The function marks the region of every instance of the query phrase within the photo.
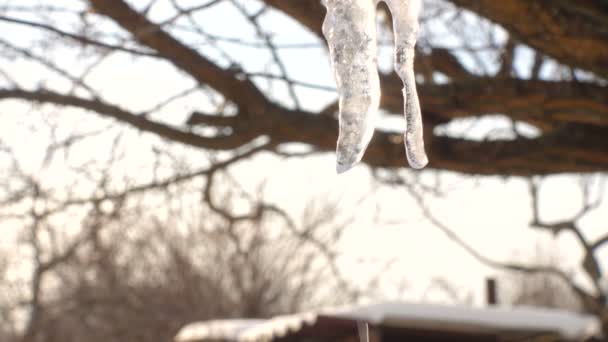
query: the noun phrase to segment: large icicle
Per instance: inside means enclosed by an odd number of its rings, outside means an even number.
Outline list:
[[[377,69],[376,17],[376,8],[374,0],[324,0],[327,9],[327,13],[323,26],[323,32],[328,42],[331,60],[339,95],[339,114],[340,128],[337,146],[337,169],[338,173],[344,172],[360,161],[367,146],[372,137],[375,126],[380,97],[380,87]]]
[[[376,25],[375,17],[377,0],[323,0],[327,13],[323,26],[323,32],[328,42],[331,60],[339,95],[340,121],[340,129],[337,147],[337,172],[344,172],[360,161],[372,137],[375,126],[380,97],[380,90],[377,66]],[[413,70],[414,49],[418,27],[418,14],[421,0],[386,0],[394,19],[395,43],[395,69],[404,83],[405,114],[407,126],[404,140],[408,160],[411,167],[419,169],[425,166],[428,161],[424,149],[422,134],[422,123]]]

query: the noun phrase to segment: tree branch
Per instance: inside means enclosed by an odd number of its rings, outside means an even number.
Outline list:
[[[584,4],[580,2],[544,0],[531,1],[525,0],[507,0],[503,1],[485,0],[449,0],[454,4],[472,11],[503,26],[520,41],[533,47],[567,65],[583,68],[593,72],[602,77],[608,78],[608,7],[587,0]],[[592,16],[587,15],[592,12]]]
[[[180,42],[157,25],[151,22],[145,17],[137,12],[122,0],[91,0],[90,2],[97,12],[110,18],[127,31],[131,33],[136,40],[153,49],[160,55],[191,76],[200,83],[208,85],[242,108],[247,108],[248,113],[260,115],[272,106],[265,96],[251,81],[237,77],[238,72],[219,67],[193,49]]]
[[[255,136],[249,132],[238,132],[241,134],[221,135],[214,137],[206,137],[182,130],[172,126],[147,119],[145,116],[135,114],[119,107],[99,100],[91,100],[69,95],[65,95],[50,91],[29,91],[17,89],[9,90],[0,88],[0,100],[5,99],[20,99],[33,102],[54,104],[64,106],[70,106],[92,111],[103,117],[111,118],[123,123],[127,124],[142,131],[152,133],[169,140],[200,148],[206,148],[224,150],[237,148],[251,141]]]

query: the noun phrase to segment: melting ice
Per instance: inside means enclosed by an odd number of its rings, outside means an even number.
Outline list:
[[[372,137],[377,118],[380,96],[380,88],[377,63],[376,24],[376,6],[379,0],[323,0],[327,12],[323,25],[323,33],[328,42],[331,60],[339,95],[339,135],[337,145],[337,171],[341,174],[360,161]],[[395,70],[403,81],[404,107],[406,122],[406,130],[404,139],[407,158],[410,166],[417,169],[424,167],[428,162],[424,149],[421,114],[413,70],[414,50],[418,28],[418,15],[420,8],[420,0],[384,0],[390,9],[393,19],[395,50],[394,54]]]

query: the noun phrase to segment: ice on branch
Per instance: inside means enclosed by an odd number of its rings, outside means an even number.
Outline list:
[[[328,42],[331,60],[339,95],[339,135],[337,145],[337,172],[344,172],[360,161],[372,137],[377,119],[380,96],[380,88],[377,65],[376,20],[376,6],[379,0],[323,0],[327,12],[323,26],[323,33]],[[403,81],[404,107],[406,122],[406,130],[404,139],[407,158],[410,166],[417,169],[424,167],[428,162],[424,149],[421,113],[417,93],[413,68],[414,50],[418,28],[418,15],[420,8],[420,0],[385,0],[393,16],[395,51],[395,70]]]

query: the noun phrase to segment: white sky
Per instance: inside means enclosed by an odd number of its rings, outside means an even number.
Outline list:
[[[267,180],[269,197],[294,212],[300,212],[309,198],[340,198],[340,205],[346,213],[356,210],[358,219],[348,231],[343,242],[342,266],[356,280],[367,272],[377,272],[386,260],[397,260],[383,278],[386,298],[397,296],[390,287],[405,278],[408,286],[401,298],[419,300],[431,281],[438,277],[445,278],[464,292],[473,291],[477,305],[484,301],[483,278],[498,272],[483,267],[426,220],[412,199],[403,188],[383,186],[370,195],[370,175],[365,166],[359,166],[343,175],[335,175],[334,154],[303,158],[279,159],[266,153],[235,167],[234,175],[252,190],[263,180]],[[562,257],[564,270],[575,269],[580,261],[580,250],[572,237],[566,233],[556,238],[528,227],[531,216],[527,184],[521,179],[492,177],[474,179],[445,172],[441,176],[445,187],[452,189],[440,198],[427,198],[435,216],[485,255],[496,260],[534,261],[538,248]],[[123,56],[118,55],[107,60],[87,79],[92,84],[97,85],[106,100],[136,110],[146,109],[168,95],[192,86],[193,82],[169,65],[141,60],[135,63]],[[28,135],[15,116],[23,114],[23,107],[13,102],[0,102],[0,126],[2,138],[19,147],[25,165],[31,170],[38,169],[45,148],[42,137]],[[542,214],[548,220],[567,219],[579,209],[581,196],[574,176],[554,176],[542,188]],[[286,50],[281,54],[285,59],[291,77],[298,80],[332,86],[333,82],[324,48]],[[242,20],[229,20],[231,14],[221,8],[199,18],[209,32],[228,37],[240,36],[244,29]],[[288,24],[278,15],[271,21],[277,43],[315,43],[315,38],[294,24]],[[48,79],[46,85],[63,89],[59,81],[29,64],[17,61],[10,66],[11,73],[27,87],[34,87],[43,79]],[[149,138],[133,136],[134,147],[129,150],[129,168],[136,168],[149,163]],[[584,221],[585,233],[592,237],[607,231],[608,205],[604,204]],[[198,98],[191,98],[163,110],[174,123],[182,122],[191,110],[205,107]],[[100,120],[88,119],[90,114],[75,110],[61,112],[61,126],[99,125]],[[311,109],[319,108],[334,98],[334,94],[299,88],[299,95]],[[226,49],[231,49],[254,70],[267,62],[268,58],[255,49],[246,50],[225,44]],[[32,31],[0,22],[0,36],[5,37],[10,32],[11,41],[24,43],[32,37]],[[90,146],[80,153],[104,155],[105,146]],[[277,88],[273,96],[283,100],[286,95],[284,89]],[[363,196],[368,196],[360,208],[353,208],[353,203]],[[380,224],[374,221],[379,209],[383,220],[392,224]],[[167,17],[161,7],[151,14],[160,18]],[[37,112],[33,111],[22,121],[36,120]],[[431,295],[427,300],[444,300],[440,295]],[[601,260],[608,260],[608,249],[600,255]],[[53,173],[47,171],[46,175],[52,177]]]

